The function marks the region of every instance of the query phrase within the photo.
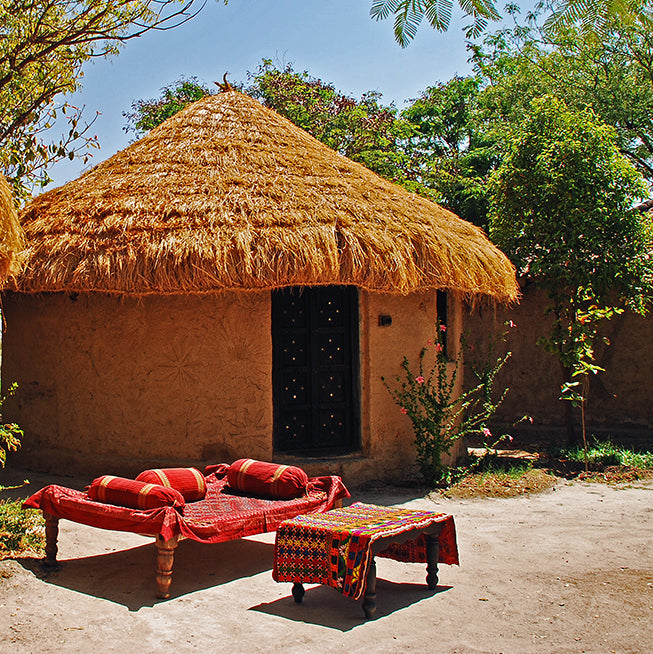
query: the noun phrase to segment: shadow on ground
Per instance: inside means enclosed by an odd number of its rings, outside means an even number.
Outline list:
[[[287,584],[289,596],[268,603],[264,603],[251,607],[250,610],[264,613],[307,624],[323,626],[345,632],[367,622],[362,609],[362,600],[355,600],[343,596],[333,588],[322,586],[307,587],[302,603],[296,603],[290,594],[291,584]],[[377,596],[377,610],[372,620],[377,620],[429,598],[449,590],[451,586],[440,586],[430,591],[425,584],[399,583],[378,579],[376,588]]]
[[[63,560],[54,570],[48,569],[40,559],[24,557],[15,559],[20,565],[48,583],[119,604],[133,611],[167,601],[156,598],[156,546],[152,543],[128,549],[93,556]],[[216,544],[205,544],[187,540],[182,541],[176,549],[171,588],[171,599],[254,575],[271,569],[273,557],[273,544],[242,539]]]

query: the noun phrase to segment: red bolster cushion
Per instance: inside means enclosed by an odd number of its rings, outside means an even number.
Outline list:
[[[155,469],[147,470],[140,473],[136,478],[136,480],[148,483],[161,485],[168,488],[172,488],[180,492],[187,503],[204,499],[207,489],[205,478],[199,470],[192,468],[177,468]]]
[[[271,499],[292,499],[305,494],[309,479],[306,473],[298,467],[275,464],[248,459],[240,459],[231,464],[228,470],[227,477],[229,486],[246,494],[256,495]]]
[[[141,509],[149,509],[170,506],[183,510],[185,502],[181,493],[174,489],[155,484],[108,475],[104,475],[95,479],[87,489],[87,493],[91,499],[101,502],[125,507]]]

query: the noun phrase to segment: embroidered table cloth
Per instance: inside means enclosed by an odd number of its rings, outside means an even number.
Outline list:
[[[276,537],[273,578],[279,582],[319,583],[333,587],[346,596],[357,600],[363,595],[368,571],[374,554],[399,561],[426,563],[426,536],[424,532],[411,540],[407,532],[427,529],[436,523],[441,523],[438,563],[459,564],[453,515],[448,514],[371,505],[358,502],[350,506],[320,514],[302,515],[283,522],[278,528]],[[394,543],[379,552],[374,552],[374,542],[380,539],[395,538],[401,542],[403,534],[409,537],[405,542]]]

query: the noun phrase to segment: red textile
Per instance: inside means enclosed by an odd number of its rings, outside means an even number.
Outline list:
[[[95,479],[87,489],[88,496],[93,500],[123,507],[142,509],[153,509],[168,506],[175,507],[181,510],[185,504],[183,496],[176,490],[152,483],[108,475],[104,475]]]
[[[215,543],[275,530],[282,521],[301,514],[328,511],[336,500],[350,496],[340,477],[329,476],[310,479],[310,489],[307,495],[289,501],[258,499],[242,495],[229,488],[225,476],[227,466],[223,466],[223,472],[206,476],[207,492],[203,500],[187,504],[183,516],[171,507],[142,510],[124,508],[92,501],[86,493],[57,485],[47,486],[28,498],[22,506],[26,508],[36,508],[57,517],[100,528],[160,536],[166,541],[178,534],[200,542]]]
[[[242,459],[235,461],[228,469],[228,482],[231,487],[249,495],[254,495],[271,499],[290,499],[298,497],[306,492],[309,481],[307,474],[301,469],[297,467],[258,461],[251,459]]]
[[[190,468],[171,468],[146,470],[140,473],[135,480],[159,485],[179,491],[186,502],[191,502],[200,500],[204,498],[206,494],[206,483],[204,477],[200,471],[192,467]]]

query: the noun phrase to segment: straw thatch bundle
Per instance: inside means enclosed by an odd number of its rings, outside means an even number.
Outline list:
[[[4,177],[0,174],[0,283],[3,283],[9,274],[17,272],[18,266],[17,256],[21,251],[23,247],[22,231],[19,223],[18,216],[14,203],[11,189]]]
[[[406,191],[324,146],[298,127],[244,94],[230,90],[194,103],[133,144],[69,184],[35,198],[23,215],[29,244],[28,267],[15,283],[20,292],[63,291],[95,291],[136,294],[158,293],[167,294],[207,292],[224,289],[257,289],[299,285],[349,284],[368,289],[404,293],[423,288],[452,289],[467,295],[484,294],[506,302],[517,296],[514,269],[506,257],[487,240],[482,231],[440,207]]]

